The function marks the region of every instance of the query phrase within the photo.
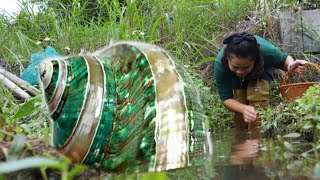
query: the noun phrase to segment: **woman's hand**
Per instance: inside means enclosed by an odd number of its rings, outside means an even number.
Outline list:
[[[250,123],[256,121],[257,116],[257,112],[256,112],[254,107],[249,105],[245,105],[247,106],[245,107],[243,113],[243,117],[245,122]]]
[[[288,70],[293,67],[297,67],[293,70],[294,73],[299,74],[304,74],[306,72],[306,68],[308,68],[304,65],[308,62],[304,60],[296,60],[294,61],[290,63],[289,62],[288,69]]]

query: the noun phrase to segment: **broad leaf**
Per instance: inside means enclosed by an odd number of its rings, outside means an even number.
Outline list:
[[[289,133],[291,134],[287,134],[282,137],[289,138],[296,138],[301,136],[301,134],[297,133]]]
[[[59,161],[53,160],[48,158],[40,157],[30,157],[23,159],[14,161],[10,161],[3,163],[0,164],[0,173],[9,173],[25,169],[32,168],[47,167],[57,169],[63,169],[65,165]]]
[[[14,120],[20,119],[31,114],[35,108],[35,104],[39,102],[42,102],[42,98],[40,96],[36,96],[38,97],[33,98],[30,100],[21,105],[19,109],[15,115],[13,117]]]

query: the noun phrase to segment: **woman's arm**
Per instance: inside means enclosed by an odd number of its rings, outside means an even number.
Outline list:
[[[253,106],[243,104],[233,99],[228,99],[224,101],[223,102],[224,106],[230,110],[234,112],[242,113],[243,115],[244,121],[249,122],[247,123],[254,122],[256,120],[257,116],[257,114]]]

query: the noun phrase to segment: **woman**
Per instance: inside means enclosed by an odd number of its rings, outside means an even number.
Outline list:
[[[281,51],[268,41],[258,36],[245,33],[236,33],[226,38],[223,42],[225,45],[219,52],[214,65],[214,73],[217,87],[220,97],[223,102],[224,106],[235,113],[234,118],[234,124],[237,130],[244,130],[258,127],[259,123],[257,121],[257,113],[255,108],[260,107],[269,107],[269,97],[270,81],[273,80],[275,68],[281,69],[287,71],[291,67],[298,64],[298,68],[295,69],[294,73],[304,73],[306,69],[303,65],[308,61],[302,60],[295,60],[286,53]]]

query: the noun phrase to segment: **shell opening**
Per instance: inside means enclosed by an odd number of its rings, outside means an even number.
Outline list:
[[[40,68],[40,80],[42,83],[44,89],[46,89],[49,85],[50,84],[53,72],[53,66],[52,61],[48,61],[41,63],[39,70]]]

